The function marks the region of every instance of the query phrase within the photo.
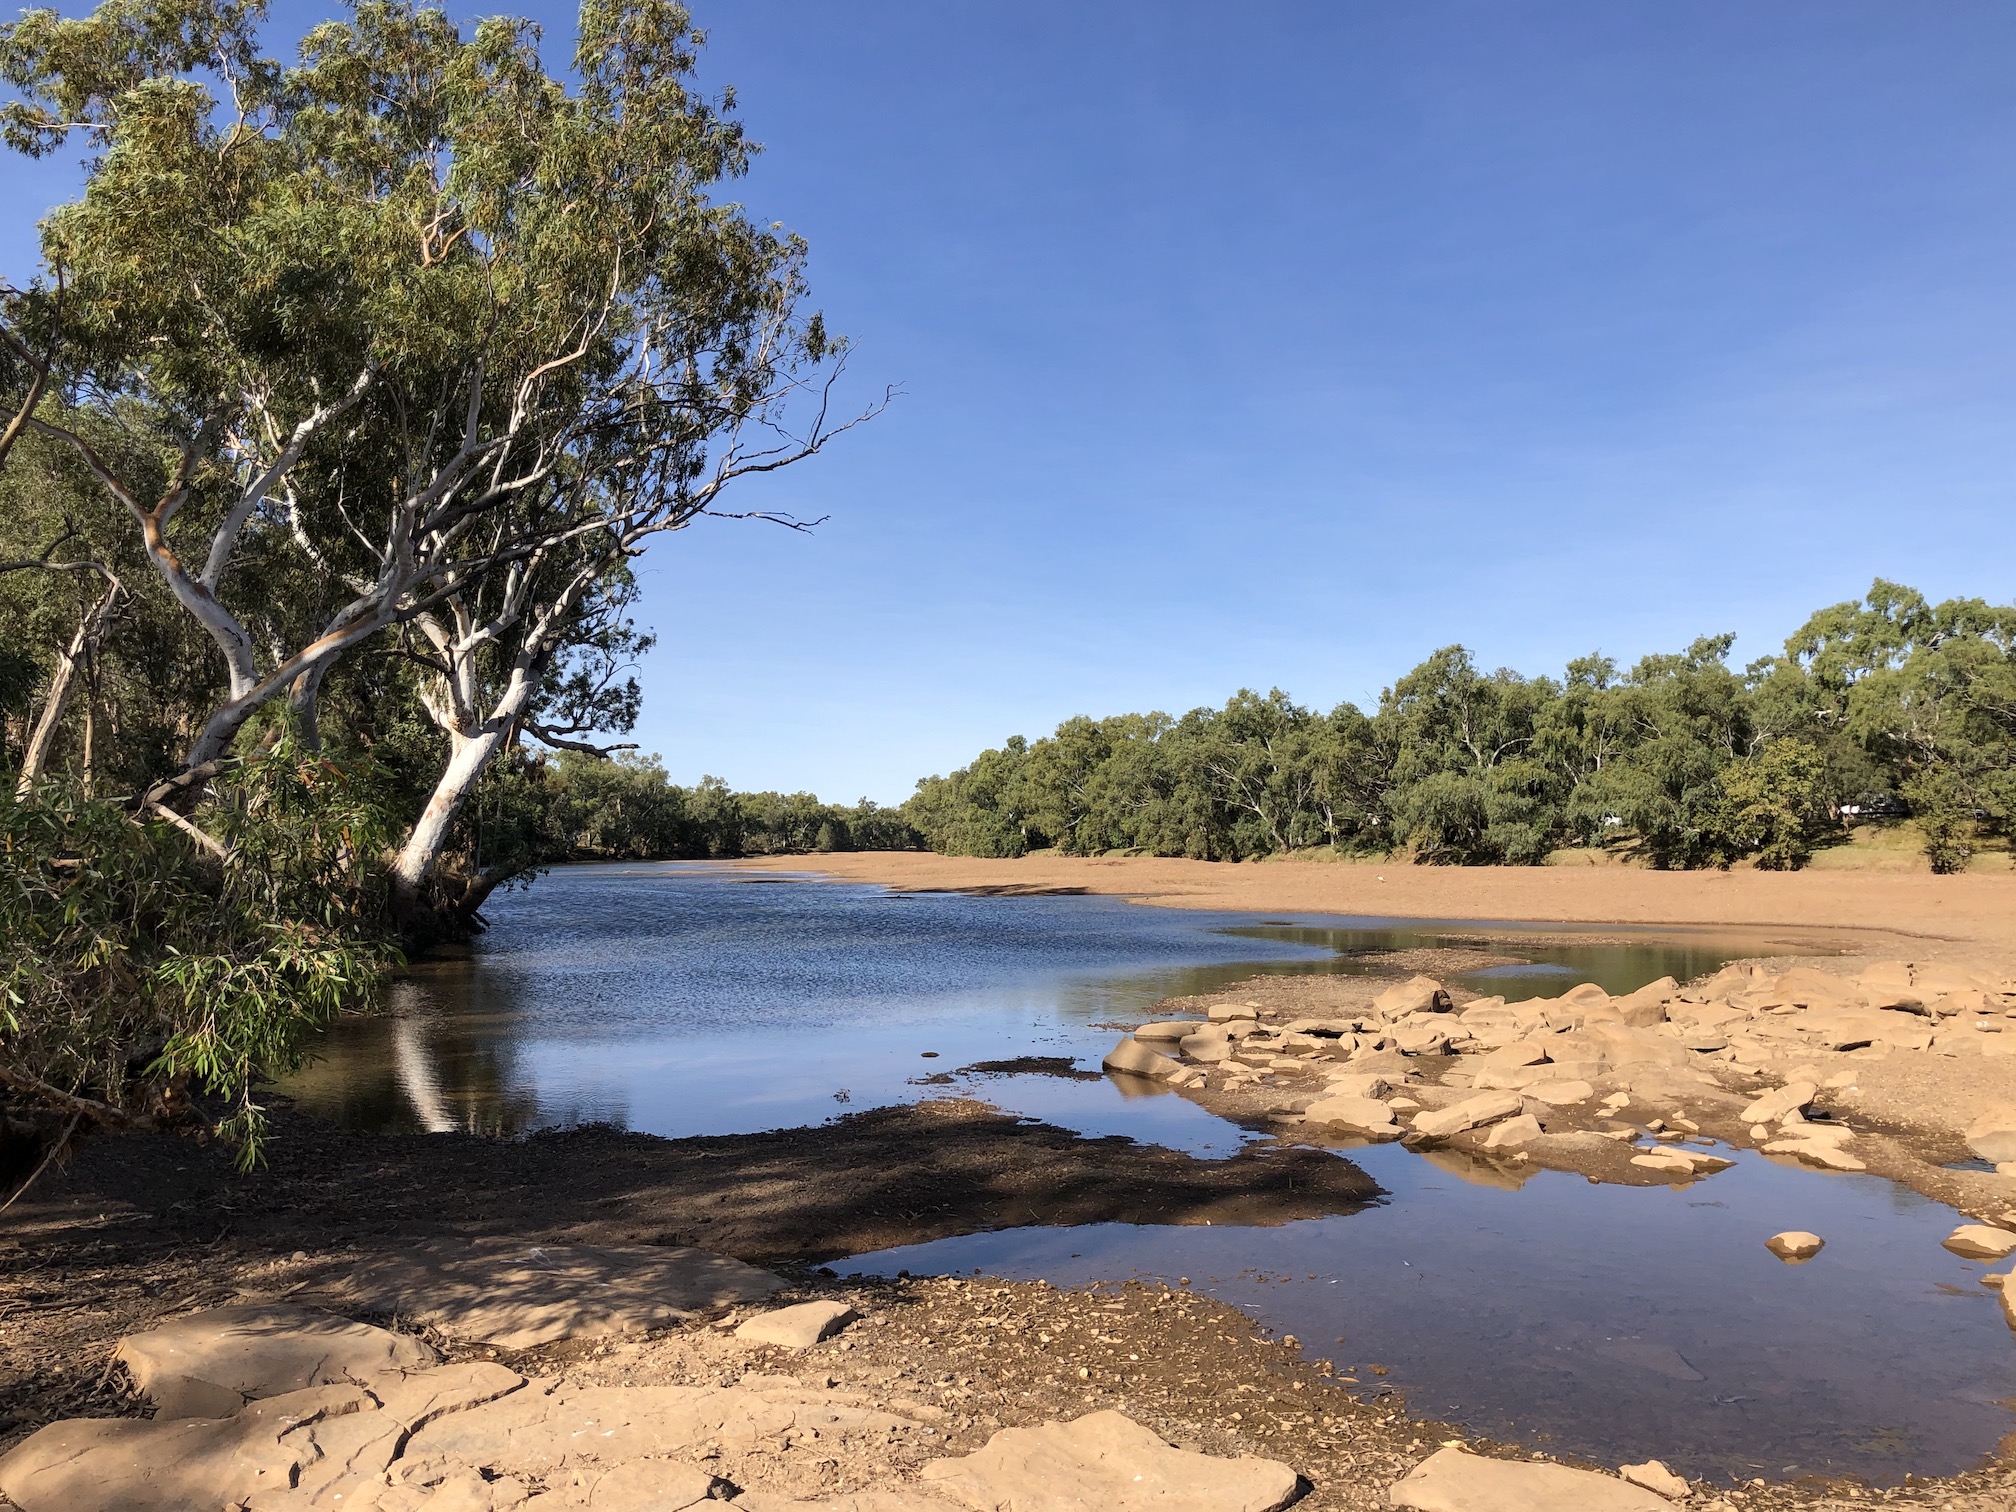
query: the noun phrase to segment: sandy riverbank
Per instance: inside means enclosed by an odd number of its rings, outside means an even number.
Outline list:
[[[1830,940],[1844,952],[2002,966],[2016,959],[2016,874],[1941,876],[1879,872],[1653,871],[1626,867],[1452,868],[1299,861],[1235,864],[1152,858],[1072,858],[1047,854],[1000,862],[903,851],[753,859],[737,864],[755,870],[823,873],[838,879],[916,890],[953,890],[1005,895],[1071,892],[1121,896],[1164,907],[1458,920],[1493,920],[1775,929]]]

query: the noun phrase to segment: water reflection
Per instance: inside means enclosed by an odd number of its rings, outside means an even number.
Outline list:
[[[1156,909],[1098,897],[976,898],[958,894],[894,895],[873,887],[741,874],[698,864],[565,867],[491,907],[497,926],[469,958],[423,963],[395,987],[387,1016],[339,1022],[321,1041],[319,1059],[283,1088],[305,1105],[352,1128],[513,1133],[598,1120],[669,1136],[750,1131],[819,1121],[842,1112],[956,1089],[1092,1134],[1122,1133],[1202,1154],[1228,1153],[1251,1136],[1174,1097],[1127,1097],[1128,1088],[1031,1076],[923,1082],[924,1073],[1021,1055],[1062,1056],[1094,1065],[1113,1037],[1098,1024],[1138,1015],[1162,997],[1210,992],[1259,972],[1360,973],[1381,970],[1383,953],[1399,950],[1485,950],[1530,961],[1459,976],[1480,990],[1517,998],[1591,979],[1619,992],[1666,973],[1685,978],[1766,946],[1764,940],[1609,931],[1585,941],[1524,925],[1238,915]]]

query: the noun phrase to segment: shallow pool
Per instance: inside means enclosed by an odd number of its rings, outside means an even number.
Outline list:
[[[1991,1267],[1955,1258],[1938,1245],[1958,1220],[1955,1212],[1877,1178],[1823,1174],[1746,1153],[1722,1173],[1679,1189],[1600,1186],[1566,1173],[1536,1172],[1521,1184],[1452,1153],[1439,1164],[1391,1144],[1350,1153],[1390,1194],[1384,1203],[1359,1213],[1265,1229],[1161,1228],[1114,1224],[976,1234],[836,1262],[841,1273],[994,1274],[1072,1285],[1134,1277],[1178,1283],[1236,1305],[1357,1379],[1360,1392],[1403,1388],[1412,1410],[1484,1433],[1616,1463],[1658,1456],[1690,1476],[1858,1474],[1879,1482],[1966,1469],[2015,1426],[2016,1344],[1981,1276]],[[1815,1260],[1788,1266],[1764,1250],[1763,1240],[1784,1228],[1810,1228],[1828,1241]]]

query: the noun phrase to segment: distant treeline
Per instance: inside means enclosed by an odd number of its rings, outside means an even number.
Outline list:
[[[1961,870],[1983,839],[2008,837],[2016,817],[2016,608],[1969,599],[1930,604],[1914,590],[1878,580],[1865,599],[1820,610],[1786,641],[1783,653],[1735,670],[1726,663],[1734,636],[1704,637],[1677,654],[1648,656],[1626,670],[1599,654],[1572,661],[1560,679],[1481,670],[1463,646],[1441,649],[1385,690],[1371,715],[1348,703],[1321,714],[1280,693],[1239,692],[1221,709],[1071,719],[1034,743],[1017,736],[948,775],[926,778],[901,812],[935,851],[1002,858],[1052,846],[1077,856],[1117,851],[1206,859],[1245,859],[1321,847],[1443,864],[1536,864],[1563,847],[1608,847],[1661,867],[1701,867],[1751,858],[1762,867],[1794,868],[1860,816],[1913,818],[1933,871]]]
[[[754,855],[923,848],[925,844],[902,810],[881,807],[866,798],[851,807],[825,803],[809,793],[739,793],[711,775],[690,788],[673,783],[656,758],[620,754],[608,759],[566,751],[545,760],[528,755],[483,796],[490,809],[476,815],[475,840],[493,853],[501,847],[518,847],[528,865],[568,859],[709,859]]]

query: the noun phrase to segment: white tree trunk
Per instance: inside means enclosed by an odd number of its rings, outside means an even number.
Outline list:
[[[17,798],[26,800],[46,773],[49,759],[81,661],[95,639],[101,633],[120,592],[116,579],[93,607],[84,614],[69,646],[59,654],[44,705],[28,740],[17,786]]]
[[[451,755],[426,806],[401,850],[392,870],[393,889],[403,905],[416,905],[442,854],[455,820],[505,736],[508,723],[489,723],[472,737],[450,729]]]

